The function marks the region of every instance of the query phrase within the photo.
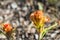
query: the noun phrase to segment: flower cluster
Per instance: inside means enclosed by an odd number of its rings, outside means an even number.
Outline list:
[[[49,22],[50,20],[50,18],[49,17],[45,17],[43,14],[43,11],[39,10],[38,10],[34,12],[30,15],[30,18],[36,26],[37,29],[38,27],[38,29],[42,27],[43,28],[45,22]]]
[[[11,32],[12,30],[12,26],[9,24],[4,24],[3,29],[5,32]]]
[[[3,23],[2,26],[1,30],[0,30],[1,32],[0,33],[4,34],[8,40],[13,40],[14,38],[13,37],[14,35],[13,34],[15,31],[16,28],[14,28],[10,25],[10,23]],[[1,30],[2,30],[2,31]]]
[[[44,28],[45,22],[49,22],[50,20],[51,19],[47,16],[45,16],[44,17],[43,12],[44,11],[38,10],[34,12],[30,15],[30,18],[33,22],[36,27],[35,27],[37,30],[39,34],[39,40],[41,40],[46,33],[47,32],[51,29],[57,25],[57,23],[56,23],[53,25],[47,28]]]

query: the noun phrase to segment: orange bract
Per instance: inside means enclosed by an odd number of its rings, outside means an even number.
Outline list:
[[[43,17],[43,11],[38,10],[38,11],[33,12],[30,16],[31,20],[33,16],[35,19],[39,19]]]
[[[5,32],[9,32],[13,29],[12,28],[10,24],[4,24],[4,27],[3,28]]]
[[[34,12],[30,15],[30,19],[34,22],[35,25],[37,21],[38,24],[39,23],[43,16],[43,11],[39,10],[38,10]]]
[[[30,18],[33,22],[36,27],[37,25],[37,28],[39,28],[43,27],[45,22],[49,22],[50,20],[51,19],[47,16],[44,16],[43,11],[39,10],[38,10],[34,12],[30,15]]]

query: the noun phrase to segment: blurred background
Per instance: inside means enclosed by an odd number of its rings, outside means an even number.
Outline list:
[[[31,21],[29,17],[31,13],[37,10],[41,10],[40,9],[44,11],[44,15],[47,16],[49,16],[51,20],[48,24],[47,22],[45,26],[46,27],[53,25],[55,21],[59,23],[59,25],[55,28],[52,30],[51,30],[47,33],[46,34],[43,39],[44,40],[60,40],[60,0],[0,0],[0,24],[8,22],[13,26],[11,27],[16,27],[16,32],[14,33],[15,37],[14,36],[15,40],[38,40],[38,31],[37,33],[36,29]],[[7,40],[5,36],[2,34],[0,34],[0,40]]]

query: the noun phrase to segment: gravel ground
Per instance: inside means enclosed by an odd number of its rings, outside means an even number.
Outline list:
[[[15,40],[38,40],[38,34],[35,28],[33,27],[34,25],[32,24],[32,22],[30,21],[29,16],[34,11],[40,9],[38,8],[38,4],[37,3],[39,2],[37,0],[26,0],[24,1],[24,0],[0,0],[0,24],[8,22],[12,25],[12,27],[17,27],[17,29],[16,29],[16,33],[15,33]],[[55,21],[60,20],[60,6],[56,6],[60,4],[58,3],[55,6],[52,6],[45,1],[43,0],[43,1],[41,1],[43,5],[44,4],[44,11],[45,12],[44,15],[49,16],[51,19],[50,23],[48,23],[45,26],[51,26]],[[53,30],[51,30],[44,37],[43,40],[60,40],[60,26],[58,25],[57,28],[53,29]],[[2,34],[0,35],[0,40],[7,40],[6,37],[3,35]],[[45,4],[44,3],[45,3]]]

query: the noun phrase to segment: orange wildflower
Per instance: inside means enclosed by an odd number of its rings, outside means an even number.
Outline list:
[[[10,24],[4,24],[4,27],[3,28],[5,32],[9,32],[13,29],[12,28]]]
[[[32,20],[36,27],[34,28],[36,28],[38,33],[39,33],[39,40],[42,40],[43,36],[48,32],[48,30],[52,29],[54,26],[57,26],[57,23],[56,23],[53,25],[47,28],[44,28],[44,24],[45,22],[49,22],[50,20],[50,19],[47,15],[47,17],[43,15],[43,11],[38,10],[38,11],[33,12],[30,16],[31,21]]]
[[[44,24],[45,22],[49,22],[50,20],[51,19],[47,16],[46,18],[43,14],[43,11],[39,10],[38,10],[34,12],[30,15],[30,18],[33,22],[35,25],[37,29],[38,27],[37,31],[42,32],[44,28]]]
[[[33,12],[30,16],[30,18],[34,23],[35,25],[39,25],[41,18],[42,20],[43,15],[43,11],[38,10],[38,11]]]

